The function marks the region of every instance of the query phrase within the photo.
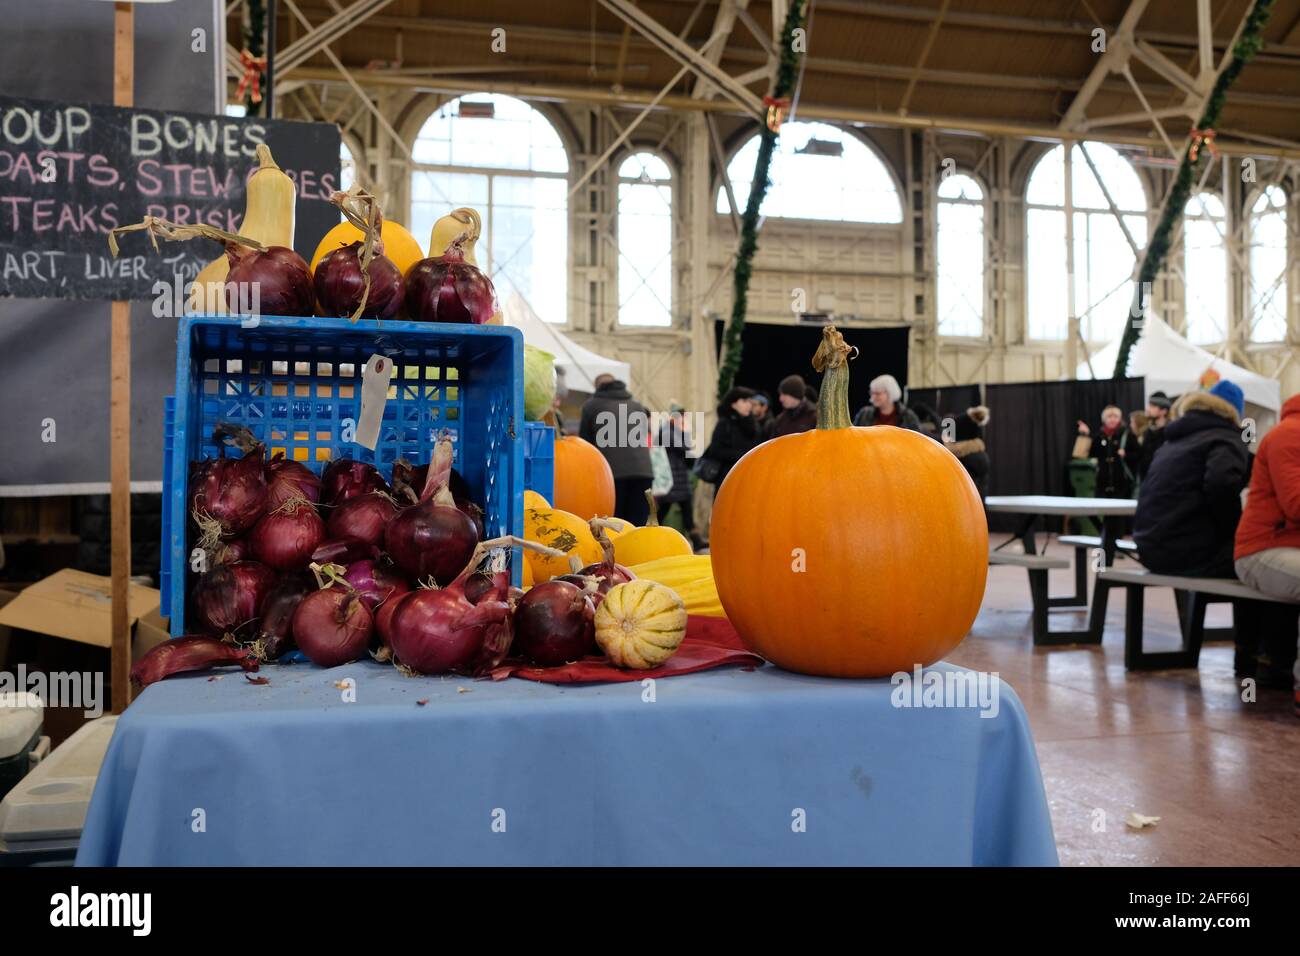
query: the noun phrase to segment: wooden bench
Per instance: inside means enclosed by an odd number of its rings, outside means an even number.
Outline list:
[[[1091,636],[1091,627],[1087,632],[1074,631],[1052,632],[1048,626],[1048,611],[1053,606],[1063,606],[1064,599],[1053,599],[1048,596],[1048,571],[1052,569],[1064,569],[1070,566],[1069,560],[1040,554],[1012,553],[994,550],[989,553],[989,564],[1027,568],[1029,581],[1032,611],[1031,615],[1033,642],[1035,646],[1077,643],[1080,636]],[[1084,594],[1086,605],[1086,585],[1085,581]]]
[[[1283,603],[1300,603],[1267,596],[1234,579],[1220,578],[1200,578],[1157,574],[1142,570],[1121,570],[1112,568],[1100,571],[1097,576],[1098,593],[1110,587],[1124,587],[1127,591],[1125,622],[1125,665],[1127,670],[1152,670],[1168,668],[1197,668],[1202,644],[1207,637],[1204,621],[1207,604],[1235,600],[1277,601]],[[1181,651],[1147,652],[1143,651],[1144,591],[1146,587],[1168,587],[1188,595],[1187,603],[1179,602],[1179,613],[1183,644]],[[1094,596],[1094,610],[1098,601]]]

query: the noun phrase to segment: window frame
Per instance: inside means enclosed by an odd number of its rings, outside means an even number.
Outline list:
[[[967,342],[987,342],[990,338],[989,315],[989,258],[990,246],[988,229],[992,208],[988,183],[974,170],[958,166],[953,173],[972,180],[981,191],[981,199],[947,198],[939,195],[939,189],[935,190],[935,244],[934,251],[935,273],[934,313],[936,334],[943,339]],[[938,285],[940,264],[939,249],[939,237],[940,233],[939,212],[941,205],[945,203],[955,205],[980,206],[983,212],[980,231],[982,261],[981,306],[980,322],[983,330],[977,335],[959,335],[942,332],[940,328],[939,299]]]
[[[1292,318],[1290,305],[1292,270],[1290,258],[1292,235],[1292,194],[1280,183],[1274,183],[1252,190],[1243,206],[1246,267],[1244,273],[1243,319],[1246,325],[1245,341],[1248,346],[1278,347],[1288,345],[1292,339]],[[1283,336],[1279,339],[1262,340],[1255,337],[1256,324],[1254,298],[1253,237],[1257,220],[1276,213],[1271,210],[1260,213],[1254,211],[1256,205],[1271,190],[1276,190],[1282,197],[1281,210],[1285,244],[1283,250],[1284,265],[1282,270]]]
[[[676,308],[678,298],[677,253],[679,234],[677,219],[679,193],[680,169],[674,158],[667,151],[648,144],[632,144],[620,154],[617,164],[613,166],[615,193],[613,197],[615,265],[614,271],[615,313],[614,330],[641,333],[674,330],[678,324]],[[621,186],[636,185],[668,186],[670,194],[668,215],[670,232],[668,259],[669,282],[668,323],[663,325],[624,323],[622,319],[623,306],[620,274],[623,255],[621,244]],[[648,184],[639,178],[624,177],[618,172],[628,160],[640,154],[649,154],[663,162],[668,169],[669,178],[665,180],[653,179]]]

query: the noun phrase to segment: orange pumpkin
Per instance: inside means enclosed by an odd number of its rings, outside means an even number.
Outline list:
[[[778,438],[755,447],[737,463],[716,493],[710,533],[712,564],[721,603],[746,646],[784,668],[813,675],[856,678],[883,677],[940,661],[961,642],[977,615],[986,586],[988,535],[980,495],[959,461],[940,444],[918,433],[889,426],[851,427],[847,399],[849,348],[834,327],[827,327],[813,364],[824,372],[816,430]]]
[[[569,512],[585,520],[612,514],[615,503],[614,479],[608,462],[595,446],[576,436],[570,435],[556,440],[554,452],[554,487],[552,501],[554,508]]]

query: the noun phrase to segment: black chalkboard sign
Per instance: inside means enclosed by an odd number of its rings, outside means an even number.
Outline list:
[[[117,260],[109,252],[106,235],[113,227],[137,222],[149,214],[182,223],[203,222],[231,232],[238,231],[244,213],[246,180],[256,168],[255,148],[264,141],[297,188],[295,249],[309,261],[320,239],[341,218],[327,198],[339,185],[340,133],[335,125],[62,103],[0,96],[0,295],[34,298],[155,299],[158,285],[185,284],[221,252],[216,243],[201,239],[163,245],[157,254],[143,234],[127,234]]]

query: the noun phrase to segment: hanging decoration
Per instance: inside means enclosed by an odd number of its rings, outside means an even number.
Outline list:
[[[747,308],[747,289],[752,275],[753,259],[756,252],[759,211],[770,185],[769,172],[779,130],[790,104],[790,94],[794,86],[799,60],[806,45],[796,42],[795,30],[804,28],[805,0],[791,0],[782,34],[781,56],[773,89],[763,101],[767,108],[766,126],[761,130],[757,162],[747,203],[742,219],[741,232],[733,274],[733,303],[731,316],[723,335],[723,355],[720,363],[718,385],[719,400],[732,385],[740,366],[743,348],[743,332]]]
[[[247,0],[248,17],[244,32],[245,47],[240,54],[240,60],[245,72],[236,91],[236,97],[244,102],[247,116],[258,115],[263,97],[261,93],[263,76],[266,68],[265,44],[266,11],[265,0]]]
[[[1130,308],[1117,356],[1113,378],[1126,377],[1130,353],[1140,335],[1140,317],[1144,316],[1147,304],[1142,290],[1154,282],[1163,266],[1192,190],[1195,168],[1206,155],[1217,157],[1218,153],[1214,143],[1215,134],[1228,90],[1246,64],[1254,58],[1263,44],[1262,34],[1275,0],[1255,0],[1232,52],[1232,60],[1219,75],[1205,104],[1199,121],[1191,131],[1188,147],[1178,168],[1173,186],[1165,200],[1158,223],[1145,249],[1135,284],[1135,296]]]

